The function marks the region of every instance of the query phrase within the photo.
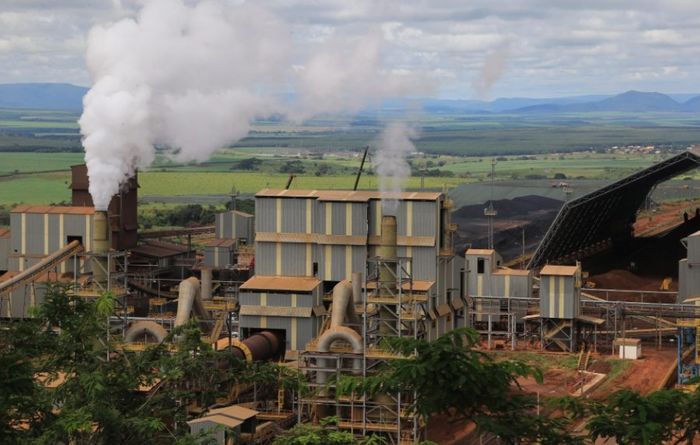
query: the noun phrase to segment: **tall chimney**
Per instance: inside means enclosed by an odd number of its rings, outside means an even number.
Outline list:
[[[106,255],[109,251],[110,247],[109,233],[110,229],[107,211],[97,210],[94,215],[94,225],[92,245],[93,254],[95,254],[92,273],[93,273],[93,282],[98,283],[104,288],[107,289],[107,279],[108,261]]]

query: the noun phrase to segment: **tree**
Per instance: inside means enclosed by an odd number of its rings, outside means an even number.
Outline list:
[[[385,347],[407,358],[390,361],[378,374],[364,378],[358,377],[344,377],[337,383],[338,394],[366,393],[370,396],[382,393],[397,393],[403,391],[416,394],[411,409],[424,419],[436,414],[442,414],[457,420],[474,420],[481,431],[496,434],[507,443],[536,443],[550,444],[580,443],[579,439],[569,436],[565,429],[566,419],[552,420],[534,413],[535,404],[532,397],[518,392],[517,378],[531,376],[542,381],[542,373],[537,369],[522,362],[513,360],[495,361],[484,353],[473,348],[479,341],[479,333],[466,327],[448,332],[434,341],[404,337],[386,338]]]
[[[288,161],[280,167],[279,171],[282,173],[297,174],[302,174],[306,171],[303,164],[300,160],[294,160],[292,161]]]
[[[0,443],[98,443],[121,444],[141,443],[164,444],[187,441],[187,407],[194,404],[206,408],[219,397],[228,393],[233,383],[257,381],[259,371],[223,351],[214,351],[209,344],[203,342],[196,321],[175,329],[166,341],[140,352],[126,351],[111,341],[118,336],[110,332],[109,317],[114,308],[115,298],[106,293],[95,300],[79,298],[67,292],[67,288],[57,285],[47,288],[45,303],[33,311],[35,318],[8,323],[0,331]],[[275,365],[267,364],[269,370],[260,375],[279,377],[282,373]],[[300,380],[290,373],[284,377],[292,383]],[[178,336],[178,342],[170,342],[173,336]],[[147,393],[140,389],[144,387],[152,388]]]

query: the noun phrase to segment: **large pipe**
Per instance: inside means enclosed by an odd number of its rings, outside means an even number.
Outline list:
[[[213,289],[212,282],[213,281],[212,274],[212,269],[207,267],[201,267],[201,296],[202,300],[206,301],[207,300],[211,300],[212,296],[212,287]]]
[[[341,281],[333,288],[331,314],[331,328],[347,324],[357,326],[361,323],[355,311],[353,297],[355,282],[353,281],[352,285],[346,281]],[[356,278],[354,273],[352,278]]]
[[[92,250],[95,255],[92,270],[93,282],[99,284],[103,289],[107,288],[108,259],[107,256],[110,248],[109,235],[109,221],[107,211],[99,210],[94,212],[93,227],[93,231]]]
[[[167,337],[168,333],[164,327],[159,324],[152,321],[141,321],[132,324],[126,332],[124,338],[125,343],[132,343],[147,334],[153,336],[158,342],[162,342]]]
[[[281,340],[278,334],[268,331],[263,331],[252,335],[242,341],[236,341],[232,343],[232,354],[239,359],[248,361],[248,362],[268,360],[274,358],[280,350]]]
[[[363,285],[362,280],[362,272],[354,272],[351,274],[352,280],[351,278],[352,290],[352,295],[354,303],[362,300],[362,289]]]
[[[191,277],[180,282],[179,288],[177,312],[174,326],[176,327],[187,323],[194,308],[194,310],[196,315],[202,318],[208,318],[208,314],[202,303],[200,296],[200,285],[199,280],[195,277]]]
[[[317,348],[318,352],[329,352],[333,343],[338,340],[342,340],[350,344],[354,353],[361,354],[364,350],[362,338],[358,332],[344,325],[345,320],[356,325],[359,325],[359,319],[355,311],[353,299],[353,292],[358,285],[361,290],[361,273],[352,273],[353,281],[352,285],[345,281],[339,283],[334,287],[331,314],[331,321],[330,328],[323,333],[318,339]],[[317,373],[317,383],[321,384],[325,384],[328,378],[328,371],[319,371]],[[353,369],[357,371],[361,370],[361,359],[353,359]],[[320,368],[329,368],[328,359],[320,359],[319,364]]]

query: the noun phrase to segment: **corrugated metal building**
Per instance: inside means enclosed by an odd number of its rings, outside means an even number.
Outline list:
[[[465,253],[467,290],[469,296],[478,297],[496,297],[491,301],[484,299],[477,299],[475,305],[475,321],[488,321],[488,314],[492,314],[492,321],[498,320],[498,315],[511,312],[516,314],[517,321],[521,321],[523,316],[527,315],[527,302],[514,298],[528,298],[532,296],[532,273],[528,270],[520,270],[501,268],[502,258],[494,249],[468,249]],[[513,300],[503,300],[503,297],[509,298]]]
[[[235,255],[237,243],[235,239],[214,239],[203,243],[203,250],[204,255],[203,264],[212,269],[221,269],[229,267],[235,263]]]
[[[580,310],[581,278],[581,265],[571,266],[545,265],[540,272],[540,309],[542,318],[563,319],[573,319],[579,316]]]
[[[297,351],[304,350],[307,343],[314,338],[320,327],[319,308],[324,307],[321,305],[322,293],[321,281],[314,277],[292,277],[255,275],[240,287],[239,300],[240,305],[239,320],[244,337],[261,330],[276,330],[283,331],[287,351]]]
[[[687,258],[683,259],[679,261],[679,288],[677,302],[681,303],[689,298],[700,297],[700,266],[700,237],[700,230],[685,238],[682,242],[686,245],[687,251]]]
[[[0,228],[0,272],[4,272],[8,270],[8,258],[10,253],[11,237],[10,230]]]
[[[74,240],[79,240],[86,251],[90,251],[92,242],[94,208],[88,207],[46,206],[39,206],[19,205],[11,211],[11,237],[8,270],[20,272],[35,264],[48,255],[52,253]],[[60,265],[60,273],[73,272],[73,263],[65,262]]]
[[[253,244],[255,234],[254,229],[254,216],[244,212],[233,210],[227,212],[223,212],[217,215],[215,221],[215,238],[220,239],[236,240],[242,244]]]
[[[328,293],[337,282],[350,279],[353,272],[367,273],[367,259],[376,255],[381,230],[382,208],[380,191],[333,191],[264,189],[256,195],[255,241],[256,251],[255,273],[261,276],[294,277],[316,277],[322,283],[321,290]],[[412,258],[411,272],[415,287],[425,287],[429,296],[429,311],[433,320],[430,337],[437,336],[454,326],[453,310],[449,296],[458,296],[461,261],[456,260],[450,245],[447,249],[443,237],[447,229],[443,214],[444,194],[432,192],[407,192],[400,195],[396,212],[398,255]],[[241,319],[242,328],[254,318]]]

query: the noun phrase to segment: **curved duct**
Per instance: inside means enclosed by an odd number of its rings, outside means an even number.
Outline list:
[[[232,342],[232,354],[239,359],[248,361],[248,362],[268,360],[273,358],[280,351],[281,340],[278,334],[268,331],[263,331],[252,335],[242,341],[237,340]]]
[[[190,277],[180,282],[179,287],[177,312],[174,326],[177,327],[187,323],[193,310],[200,318],[208,318],[209,315],[204,307],[200,297],[200,285],[199,280],[195,277]]]
[[[131,325],[124,335],[124,341],[127,343],[132,343],[142,336],[148,334],[156,338],[158,342],[162,342],[167,337],[168,333],[164,327],[152,321],[140,321]]]
[[[352,284],[346,281],[339,282],[333,289],[331,313],[331,319],[330,328],[347,324],[357,326],[361,323],[355,311],[354,302],[361,292],[361,273],[353,273],[353,280]],[[355,327],[356,331],[359,328]]]
[[[354,353],[362,353],[364,349],[363,340],[359,333],[349,327],[343,325],[344,320],[348,320],[352,323],[359,324],[359,319],[354,309],[353,293],[361,293],[361,273],[352,273],[353,283],[341,282],[334,287],[331,314],[331,323],[330,328],[323,333],[318,339],[317,348],[318,352],[329,352],[333,343],[339,340],[349,343]],[[318,384],[325,384],[328,378],[329,371],[322,371],[318,370],[316,379]],[[361,369],[361,358],[353,359],[352,368],[359,372]],[[319,368],[325,369],[329,367],[328,359],[319,359]]]

